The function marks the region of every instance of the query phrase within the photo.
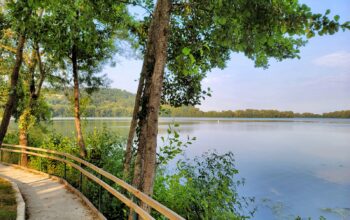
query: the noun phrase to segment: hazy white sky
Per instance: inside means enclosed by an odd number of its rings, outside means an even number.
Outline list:
[[[338,33],[332,36],[314,37],[301,51],[301,60],[287,60],[280,62],[272,61],[270,67],[266,70],[254,68],[254,63],[240,54],[232,54],[231,59],[228,63],[227,68],[223,70],[213,69],[204,81],[204,87],[210,87],[213,91],[213,96],[205,100],[199,108],[203,110],[233,110],[250,108],[259,109],[267,109],[290,110],[298,112],[312,112],[319,113],[338,110],[350,109],[350,31]],[[136,93],[137,81],[141,69],[142,61],[131,58],[117,58],[117,65],[112,68],[108,66],[103,70],[113,82],[111,86]],[[310,6],[314,12],[324,12],[328,7],[332,11],[331,15],[340,14],[340,21],[350,21],[350,0],[345,0],[301,0]]]

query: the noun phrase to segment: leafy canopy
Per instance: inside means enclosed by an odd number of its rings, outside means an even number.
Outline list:
[[[103,64],[112,59],[113,55],[118,51],[116,40],[128,40],[128,32],[127,25],[133,21],[127,12],[126,5],[115,1],[104,1],[100,0],[96,1],[86,0],[75,1],[61,0],[59,1],[52,1],[45,7],[45,11],[42,18],[42,22],[37,34],[43,43],[44,49],[53,53],[62,72],[60,74],[67,78],[68,72],[71,68],[71,63],[73,47],[77,49],[77,60],[80,73],[80,81],[88,88],[93,89],[101,85],[105,84],[104,77],[96,74],[100,71]]]
[[[201,88],[201,81],[205,78],[206,74],[214,68],[224,68],[232,53],[242,53],[254,62],[257,67],[267,68],[271,58],[281,61],[285,59],[299,58],[300,48],[306,44],[308,39],[318,35],[333,34],[341,30],[346,30],[350,28],[350,22],[340,23],[338,14],[331,19],[329,9],[323,14],[312,13],[311,8],[294,0],[272,0],[257,0],[253,1],[247,0],[232,1],[228,0],[191,0],[187,1],[177,0],[173,5],[168,53],[167,71],[163,94],[163,102],[174,106],[199,104],[205,95],[211,92]]]

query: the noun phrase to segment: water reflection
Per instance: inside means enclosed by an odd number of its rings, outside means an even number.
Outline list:
[[[319,178],[327,181],[333,183],[344,185],[350,185],[350,170],[349,168],[341,167],[328,167],[330,168],[319,169],[321,170],[316,170],[314,175]],[[350,202],[350,197],[349,199],[349,204]]]

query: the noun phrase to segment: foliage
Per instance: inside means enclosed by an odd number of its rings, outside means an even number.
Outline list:
[[[254,202],[254,198],[243,197],[237,194],[237,187],[244,185],[244,180],[236,179],[238,172],[235,166],[235,162],[232,151],[221,155],[214,152],[207,152],[200,157],[196,157],[193,161],[187,160],[179,160],[175,174],[166,174],[165,170],[159,170],[155,185],[154,198],[181,215],[188,219],[247,219],[251,217],[256,209],[246,212],[249,205]]]
[[[29,81],[26,81],[26,79],[22,79],[21,86],[18,87],[18,98],[19,98],[16,110],[14,111],[13,115],[15,119],[23,122],[23,120],[27,120],[29,122],[24,123],[20,123],[20,124],[25,125],[29,128],[35,123],[37,123],[41,121],[47,121],[51,118],[51,114],[49,106],[45,99],[41,96],[35,98],[35,100],[29,100],[34,98],[29,96],[31,96],[29,89]],[[31,105],[28,103],[32,102],[32,104]]]
[[[123,163],[124,147],[126,143],[124,139],[116,135],[105,128],[101,130],[95,130],[86,136],[86,142],[88,150],[88,161],[101,168],[118,177],[122,177]],[[125,208],[125,205],[115,198],[110,194],[105,191],[102,195],[102,211],[107,218],[108,219],[125,219],[128,212]],[[99,186],[89,181],[85,181],[87,182],[85,186],[86,194],[90,201],[95,201],[97,206]],[[115,187],[119,191],[122,190],[118,187],[111,181],[103,180]]]
[[[9,87],[8,82],[9,71],[12,67],[14,63],[14,59],[13,52],[7,50],[7,46],[12,47],[14,44],[13,36],[14,34],[9,28],[8,16],[5,16],[5,13],[2,12],[3,6],[1,6],[0,9],[0,108],[1,106],[0,114],[7,100],[5,99],[8,95],[8,91]]]
[[[89,161],[97,166],[102,168],[110,172],[116,176],[121,176],[123,155],[125,142],[125,139],[115,135],[106,128],[104,128],[100,131],[95,129],[94,131],[88,134],[86,139],[87,145],[89,152]]]
[[[161,135],[162,146],[160,146],[159,152],[157,155],[157,165],[165,165],[167,164],[177,156],[182,153],[183,153],[185,147],[186,148],[193,143],[191,142],[196,140],[196,136],[191,138],[188,136],[185,140],[181,140],[180,134],[178,129],[180,125],[176,123],[172,124],[174,125],[168,125],[168,127],[166,137],[162,136]]]
[[[341,111],[338,111],[326,113],[325,113],[321,116],[328,118],[350,118],[350,110],[345,110]]]
[[[5,80],[4,80],[2,76],[0,76],[0,107],[4,106],[4,105],[6,101],[5,96],[6,98],[8,94],[7,93],[7,84]]]
[[[46,12],[43,17],[43,30],[38,34],[43,42],[43,47],[53,53],[61,70],[57,73],[61,78],[65,78],[64,83],[70,83],[68,72],[72,67],[71,62],[73,57],[73,53],[76,53],[79,71],[80,71],[79,79],[81,83],[87,90],[91,91],[106,83],[104,75],[97,74],[101,69],[102,65],[108,60],[118,51],[116,39],[127,40],[128,36],[126,28],[131,21],[127,13],[125,5],[114,1],[91,1],[87,0],[81,1],[51,1],[45,8]]]
[[[162,104],[166,104],[170,105],[174,107],[187,106],[192,106],[200,104],[203,99],[204,101],[207,96],[211,97],[211,92],[210,88],[203,90],[201,86],[201,82],[205,77],[204,75],[196,74],[184,74],[186,75],[180,74],[176,75],[166,72],[164,82],[162,96]]]
[[[85,116],[92,117],[113,117],[130,116],[132,113],[134,101],[134,94],[130,93],[123,90],[115,89],[99,89],[99,90],[91,94],[90,101],[85,107]],[[69,101],[63,93],[57,90],[45,90],[44,93],[45,98],[49,104],[52,111],[53,117],[68,117],[73,115],[72,109],[69,105]],[[87,97],[89,94],[83,93],[82,94],[83,97]]]
[[[337,15],[332,18],[329,17],[330,9],[323,14],[312,13],[311,8],[296,1],[283,0],[279,1],[253,1],[241,0],[237,1],[223,0],[218,1],[204,0],[195,0],[185,1],[179,0],[174,2],[171,20],[171,28],[169,40],[167,65],[163,89],[162,102],[172,106],[191,105],[198,105],[205,96],[212,94],[202,87],[201,83],[208,72],[215,68],[225,68],[226,63],[230,58],[231,53],[242,53],[254,62],[257,67],[267,68],[271,58],[280,61],[287,59],[299,58],[300,48],[306,45],[308,39],[317,35],[334,34],[340,30],[344,31],[350,29],[350,22],[339,23],[340,17]]]
[[[18,142],[18,136],[19,138],[18,132],[8,132],[5,137],[4,139],[4,143],[13,144],[18,144],[19,140]]]
[[[14,190],[12,188],[12,184],[7,181],[1,178],[0,179],[0,219],[7,220],[15,220],[16,218],[16,208],[17,206],[16,202],[16,198]]]

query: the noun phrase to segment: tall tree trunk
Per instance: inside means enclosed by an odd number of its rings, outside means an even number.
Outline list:
[[[144,91],[141,100],[141,107],[139,119],[138,150],[135,165],[134,178],[133,183],[141,190],[148,195],[152,195],[156,168],[156,151],[157,145],[158,123],[159,112],[164,75],[164,70],[166,62],[167,54],[168,33],[170,24],[171,0],[158,0],[156,6],[153,16],[152,22],[149,31],[145,57],[144,58],[143,70],[146,77],[146,81]],[[140,204],[145,210],[150,211],[149,207],[144,204]]]
[[[145,75],[143,71],[141,71],[140,78],[136,95],[132,118],[129,131],[126,148],[124,162],[123,178],[125,181],[129,181],[131,163],[132,157],[132,147],[135,134],[136,130],[137,124],[138,115],[140,107],[140,101],[142,93],[144,88],[145,80]]]
[[[19,122],[19,144],[23,146],[28,146],[28,131],[33,122],[32,123],[31,118],[33,114],[33,108],[36,101],[38,97],[38,94],[36,93],[35,82],[35,75],[34,77],[35,70],[38,60],[38,55],[36,49],[33,48],[33,50],[31,56],[30,64],[28,74],[29,72],[30,77],[29,94],[29,100],[25,108],[20,117]],[[21,165],[26,167],[28,162],[28,157],[26,153],[26,149],[22,149],[21,160]],[[41,81],[43,76],[44,75],[40,74],[41,75],[40,80]]]
[[[147,105],[147,112],[146,123],[141,128],[140,139],[145,138],[146,142],[145,141],[144,171],[144,175],[142,189],[146,194],[152,195],[155,174],[156,162],[157,134],[158,136],[158,123],[161,95],[163,84],[165,63],[166,65],[167,54],[168,32],[170,21],[171,0],[160,0],[155,11],[155,33],[152,37],[156,43],[155,48],[155,63],[150,86],[150,93]]]
[[[80,151],[80,155],[83,159],[87,156],[87,152],[84,141],[81,127],[80,110],[79,86],[79,77],[78,73],[77,56],[77,49],[76,45],[73,45],[72,52],[72,65],[73,69],[74,89],[74,110],[75,124],[77,141]]]
[[[4,112],[0,127],[0,147],[2,143],[7,131],[11,116],[13,111],[17,104],[17,87],[19,75],[20,70],[23,59],[23,50],[25,42],[25,36],[21,34],[18,38],[18,43],[16,51],[16,59],[14,67],[11,76],[10,90]]]
[[[20,126],[19,131],[19,145],[23,146],[27,146],[28,144],[28,134],[27,136],[28,130],[24,127]],[[26,167],[28,163],[28,157],[26,153],[26,149],[22,149],[21,160],[21,166],[22,166]]]
[[[144,61],[141,73],[140,80],[143,76],[143,84],[139,84],[140,92],[140,97],[135,104],[135,108],[137,104],[139,105],[137,109],[138,128],[137,132],[138,144],[136,157],[134,163],[134,173],[133,178],[132,185],[141,190],[142,190],[142,181],[144,170],[144,157],[145,141],[148,141],[144,138],[140,138],[141,129],[145,130],[144,124],[146,123],[147,109],[147,104],[150,93],[150,89],[145,89],[150,87],[151,80],[153,72],[153,67],[155,62],[154,53],[155,55],[154,48],[154,42],[150,40],[153,33],[150,28],[148,35],[148,41],[144,57]],[[129,216],[129,220],[132,220],[134,213],[131,211]],[[137,120],[134,122],[137,123]],[[135,128],[136,131],[136,125]]]

